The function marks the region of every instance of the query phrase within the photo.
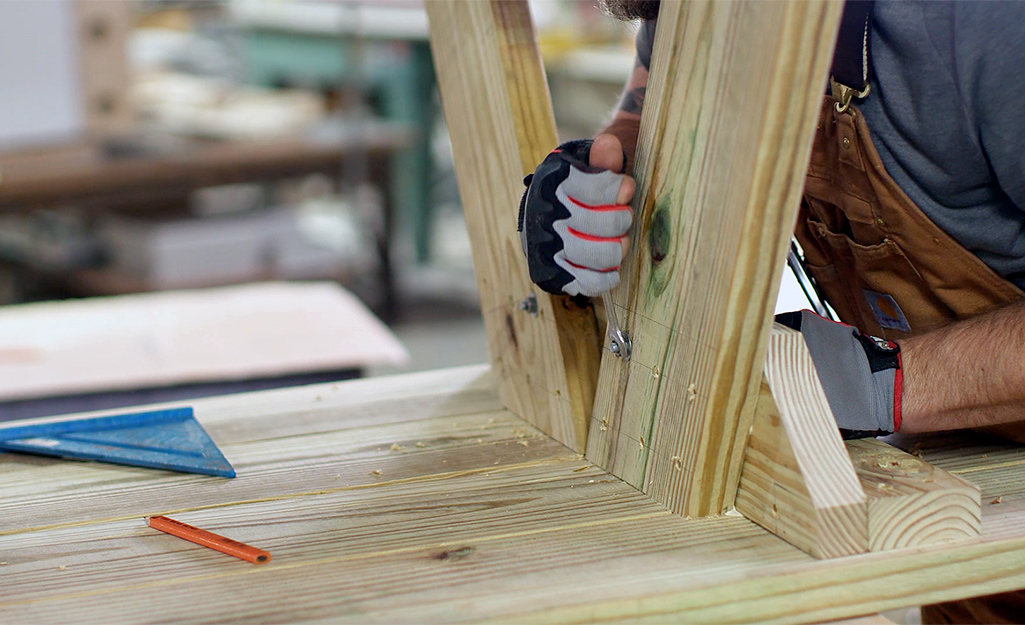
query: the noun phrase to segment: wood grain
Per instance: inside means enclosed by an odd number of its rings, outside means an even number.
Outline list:
[[[845,443],[868,500],[869,549],[876,551],[919,546],[978,537],[980,533],[981,501],[979,488],[921,459],[874,439],[863,439]]]
[[[747,517],[812,555],[822,558],[862,553],[869,549],[869,521],[866,498],[836,426],[807,348],[800,333],[776,324],[769,339],[765,367],[766,378],[761,388],[736,500],[737,509]]]
[[[602,364],[587,457],[676,511],[691,516],[718,513],[732,505],[757,394],[769,323],[787,245],[794,222],[822,91],[841,10],[840,2],[784,2],[668,2],[662,4],[639,139],[637,222],[632,255],[622,270],[624,281],[614,294],[626,327],[633,337],[634,353],[629,364],[607,356]]]
[[[558,142],[549,96],[527,2],[503,0],[474,2],[439,0],[425,3],[431,27],[431,44],[453,149],[460,194],[470,238],[492,363],[499,377],[502,401],[507,407],[573,449],[582,451],[586,445],[587,419],[592,409],[601,345],[592,307],[579,307],[567,298],[549,297],[530,283],[516,225],[523,176],[532,171]],[[533,293],[537,297],[538,311],[536,317],[519,309],[519,303]]]
[[[233,454],[244,450],[246,468],[235,481],[69,462],[0,455],[0,522],[7,533],[0,536],[0,622],[152,623],[165,622],[525,622],[548,623],[619,622],[816,622],[852,617],[890,608],[1025,587],[1025,480],[1005,468],[1025,461],[1022,449],[972,443],[955,459],[951,446],[921,449],[926,461],[948,465],[965,474],[987,476],[987,496],[1005,498],[984,508],[983,526],[994,530],[980,539],[818,561],[741,517],[725,516],[684,520],[500,408],[492,379],[478,367],[195,401],[200,420]],[[269,550],[274,560],[259,568],[150,530],[142,517],[174,509],[181,520]]]

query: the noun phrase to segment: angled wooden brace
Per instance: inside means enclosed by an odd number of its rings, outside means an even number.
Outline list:
[[[748,432],[751,427],[778,284],[796,216],[842,5],[825,0],[785,2],[662,2],[641,123],[635,171],[639,186],[632,253],[620,272],[625,280],[613,295],[633,342],[633,358],[627,363],[607,358],[602,362],[587,457],[684,516],[719,514],[733,505]]]
[[[471,244],[492,365],[498,379],[504,406],[574,450],[584,451],[600,357],[600,340],[593,307],[579,308],[569,298],[549,296],[530,283],[515,223],[525,174],[530,173],[558,142],[547,84],[527,3],[523,1],[438,0],[424,3],[430,22],[430,39],[443,105],[451,139],[458,182]]]
[[[978,487],[874,438],[849,442],[843,445],[809,352],[799,332],[777,325],[769,338],[764,378],[757,401],[756,412],[744,459],[736,502],[737,511],[817,558],[926,545],[978,536],[980,532],[981,502]]]

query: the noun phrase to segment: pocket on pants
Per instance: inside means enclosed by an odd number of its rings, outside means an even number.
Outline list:
[[[858,243],[845,233],[832,232],[822,223],[811,217],[809,223],[811,234],[819,244],[819,248],[832,262],[819,266],[810,266],[809,271],[829,298],[842,319],[868,333],[891,339],[895,339],[921,332],[954,319],[954,313],[935,295],[900,247],[891,238],[883,238],[881,242],[868,245]]]

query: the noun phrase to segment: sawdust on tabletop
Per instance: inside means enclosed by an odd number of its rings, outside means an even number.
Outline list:
[[[404,447],[396,443],[392,443],[390,447],[391,451],[403,451]]]
[[[370,475],[378,476],[382,475],[382,472],[379,470],[375,470],[377,469],[370,471]]]

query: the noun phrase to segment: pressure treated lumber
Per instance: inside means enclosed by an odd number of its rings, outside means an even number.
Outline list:
[[[868,550],[869,534],[866,497],[837,430],[806,346],[800,334],[777,324],[772,331],[767,350],[764,379],[760,389],[754,422],[749,439],[736,501],[737,511],[812,555],[822,558],[862,553]]]
[[[822,622],[884,610],[1025,586],[1025,449],[973,439],[922,440],[919,451],[926,461],[981,483],[986,501],[981,539],[818,561],[739,516],[687,520],[674,514],[501,408],[493,376],[482,366],[407,376],[321,385],[196,401],[195,413],[240,472],[231,480],[5,454],[0,455],[1,574],[0,622],[144,623],[149,622],[369,622],[644,623]],[[274,560],[257,567],[149,530],[142,517],[169,512],[181,520],[269,550]]]
[[[926,461],[874,439],[847,441],[847,448],[867,498],[867,508],[869,531],[869,550],[876,551],[914,547],[978,537],[980,533],[981,497],[977,487],[930,464]]]
[[[602,362],[587,457],[681,514],[696,516],[718,513],[733,504],[744,448],[757,397],[765,343],[785,252],[796,216],[820,100],[842,6],[834,2],[666,2],[661,8],[639,139],[636,172],[639,185],[633,252],[621,272],[625,282],[613,293],[626,329],[633,337],[633,358],[627,363],[607,356]]]
[[[766,377],[761,386],[736,500],[737,511],[815,557],[826,558],[867,552],[869,545],[869,525],[866,498],[834,421],[814,368],[814,364],[800,333],[776,324],[770,336],[765,365]]]
[[[980,500],[978,488],[912,455],[872,438],[845,443],[841,440],[809,352],[800,333],[776,324],[769,338],[763,382],[749,439],[736,501],[737,511],[813,556],[821,558],[927,545],[979,536]]]
[[[437,0],[425,3],[430,22],[431,44],[454,156],[456,172],[470,239],[492,363],[499,375],[502,401],[508,408],[578,452],[585,449],[588,417],[591,413],[600,356],[600,339],[592,307],[579,307],[567,298],[548,296],[530,283],[516,225],[518,206],[523,191],[522,178],[536,167],[558,142],[550,100],[526,1],[497,0],[493,1]],[[536,316],[520,309],[520,303],[533,294],[537,299]]]

